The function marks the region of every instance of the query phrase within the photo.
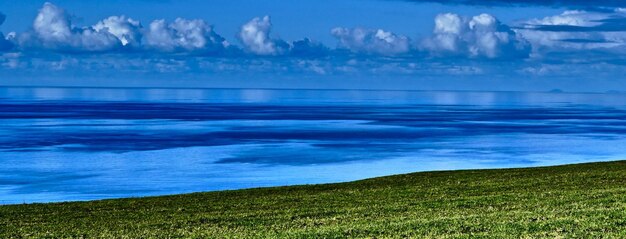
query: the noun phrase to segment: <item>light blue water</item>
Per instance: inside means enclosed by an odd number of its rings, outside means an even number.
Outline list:
[[[594,94],[482,92],[332,91],[300,90],[225,90],[10,88],[0,88],[0,203],[45,202],[143,196],[282,185],[340,182],[415,171],[484,168],[519,167],[626,159],[626,94]]]

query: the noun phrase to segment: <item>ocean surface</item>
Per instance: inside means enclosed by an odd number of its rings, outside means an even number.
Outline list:
[[[76,88],[0,88],[0,204],[67,201],[144,196],[285,185],[341,182],[418,171],[539,166],[626,159],[626,94],[584,94],[562,93],[373,91],[328,90],[198,89],[98,89]]]

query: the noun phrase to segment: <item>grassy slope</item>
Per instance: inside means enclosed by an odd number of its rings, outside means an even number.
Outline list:
[[[626,238],[626,161],[573,165],[541,168],[431,172],[385,177],[348,183],[215,192],[159,197],[66,203],[0,206],[0,238],[21,237],[183,237],[236,238],[293,237],[297,238],[394,237],[465,238],[488,237],[494,238],[547,237],[587,238],[592,237]]]

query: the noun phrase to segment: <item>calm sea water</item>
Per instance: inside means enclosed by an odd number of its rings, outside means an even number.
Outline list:
[[[0,203],[4,204],[131,197],[283,185],[340,182],[416,171],[485,168],[520,167],[626,159],[626,94],[595,94],[480,92],[331,91],[301,90],[222,90],[35,88],[0,88]]]

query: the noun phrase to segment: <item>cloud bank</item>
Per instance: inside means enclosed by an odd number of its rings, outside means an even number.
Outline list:
[[[10,51],[27,53],[31,51],[47,51],[61,53],[122,53],[180,54],[210,56],[225,56],[240,55],[270,57],[284,56],[311,57],[341,56],[347,53],[354,55],[389,57],[426,56],[443,58],[498,59],[522,59],[551,52],[573,50],[605,50],[608,55],[611,51],[622,53],[626,45],[626,8],[605,9],[600,11],[584,10],[570,10],[558,15],[524,21],[509,27],[490,14],[482,14],[470,17],[451,13],[438,14],[434,20],[435,26],[431,36],[415,39],[382,29],[357,27],[353,28],[338,27],[331,29],[330,34],[338,40],[337,48],[330,48],[308,38],[290,42],[273,36],[270,16],[256,17],[241,26],[237,35],[240,44],[232,44],[214,30],[212,25],[201,19],[176,18],[172,23],[159,18],[146,25],[127,16],[111,16],[87,26],[77,26],[63,9],[50,3],[45,3],[34,19],[31,30],[19,34],[11,33],[6,36],[0,31],[0,51]],[[0,24],[4,23],[5,15],[0,13]]]
[[[257,17],[242,25],[237,36],[241,47],[230,43],[213,29],[212,25],[200,19],[191,20],[178,18],[171,23],[161,19],[152,21],[146,27],[140,22],[126,16],[110,16],[90,26],[76,26],[64,10],[50,3],[44,3],[33,22],[32,30],[19,34],[14,42],[4,39],[2,46],[5,51],[12,48],[22,51],[36,50],[69,53],[108,53],[117,52],[184,53],[193,55],[220,56],[239,54],[265,56],[323,57],[348,53],[359,55],[391,57],[396,56],[422,55],[424,51],[434,57],[463,56],[473,58],[526,57],[527,50],[523,40],[507,26],[501,23],[493,16],[485,14],[469,18],[453,14],[441,14],[435,19],[436,25],[433,35],[425,40],[415,41],[406,36],[381,29],[335,27],[329,33],[338,40],[338,48],[332,49],[308,38],[291,42],[272,36],[272,23],[269,16]]]
[[[194,55],[221,56],[243,53],[262,56],[321,56],[329,53],[329,49],[321,44],[307,38],[298,41],[288,42],[271,36],[272,23],[269,16],[253,18],[242,26],[238,35],[242,48],[230,43],[223,37],[214,31],[213,26],[203,20],[178,18],[171,22],[160,19],[152,21],[146,26],[138,21],[126,16],[110,16],[90,26],[77,27],[66,12],[62,8],[50,3],[45,3],[39,11],[32,25],[32,30],[19,34],[18,38],[13,42],[3,36],[0,45],[0,50],[9,50],[15,48],[20,51],[48,51],[66,53],[120,53],[129,52],[160,53],[186,53]]]
[[[213,53],[222,51],[230,45],[225,39],[213,31],[213,27],[202,20],[190,20],[179,18],[169,24],[163,20],[156,20],[150,23],[148,27],[144,28],[141,23],[125,16],[112,16],[102,20],[92,26],[75,27],[68,15],[64,10],[50,3],[45,3],[34,20],[32,30],[21,35],[19,39],[19,46],[28,49],[49,50],[65,52],[112,52],[124,50],[169,52],[198,52]]]
[[[61,7],[46,2],[38,12],[29,31],[18,33],[0,34],[0,78],[16,75],[25,76],[54,75],[58,72],[79,75],[91,75],[84,72],[106,74],[165,74],[174,78],[188,72],[205,77],[232,74],[236,80],[264,74],[273,76],[306,75],[345,76],[413,76],[428,77],[437,76],[472,77],[476,76],[507,77],[513,73],[525,77],[567,77],[587,75],[613,77],[622,75],[626,68],[626,10],[619,8],[615,9],[566,11],[557,15],[520,21],[510,25],[502,23],[494,16],[487,14],[464,16],[453,13],[443,13],[435,16],[432,34],[420,38],[399,34],[385,29],[361,27],[349,28],[340,26],[330,29],[329,33],[337,40],[336,47],[328,47],[310,38],[293,41],[280,39],[272,30],[273,25],[269,16],[252,18],[238,29],[235,42],[229,42],[216,31],[213,25],[201,19],[178,18],[172,21],[157,19],[146,24],[127,16],[111,16],[89,25],[78,26]],[[6,16],[0,14],[0,25]]]

